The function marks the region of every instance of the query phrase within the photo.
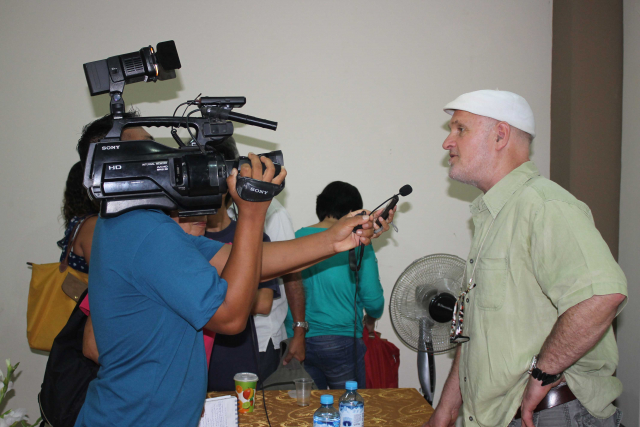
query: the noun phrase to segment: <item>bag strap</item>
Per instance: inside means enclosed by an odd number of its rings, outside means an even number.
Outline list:
[[[75,242],[77,236],[85,221],[90,218],[97,215],[95,214],[90,214],[81,219],[74,229],[69,240],[63,261],[60,264],[59,270],[61,273],[65,271],[68,266],[68,258],[71,250]]]

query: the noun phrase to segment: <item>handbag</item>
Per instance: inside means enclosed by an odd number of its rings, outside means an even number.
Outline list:
[[[89,384],[97,375],[100,366],[84,356],[82,349],[84,330],[88,318],[79,307],[88,292],[84,291],[78,299],[77,303],[64,327],[54,340],[48,359],[40,392],[38,398],[42,419],[53,427],[73,427],[85,399]]]
[[[398,388],[398,375],[400,360],[400,351],[394,344],[385,339],[381,339],[380,332],[374,332],[373,336],[369,335],[368,330],[364,327],[363,336],[363,340],[367,348],[365,356],[366,384],[367,388]]]
[[[63,261],[56,263],[42,264],[26,263],[32,267],[32,275],[29,288],[27,314],[27,336],[30,348],[38,350],[50,351],[54,339],[65,325],[79,298],[83,291],[87,289],[88,275],[69,267],[68,258],[78,233],[86,219],[95,215],[90,215],[81,220],[75,228],[71,236]]]

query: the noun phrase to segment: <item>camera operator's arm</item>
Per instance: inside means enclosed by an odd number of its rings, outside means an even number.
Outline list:
[[[383,233],[374,233],[374,221],[381,214],[382,210],[370,215],[357,215],[361,211],[349,213],[328,229],[322,232],[287,241],[273,242],[267,242],[263,243],[262,267],[260,280],[267,280],[278,277],[288,273],[300,271],[336,254],[356,247],[361,243],[368,245],[373,237],[378,237]],[[224,247],[209,261],[219,272],[223,270],[231,249]],[[387,221],[380,219],[382,226],[383,232],[389,229],[388,222],[392,222],[395,209],[391,212]],[[353,228],[362,224],[362,228],[353,233]],[[239,222],[237,228],[240,228]]]
[[[238,208],[239,213],[233,245],[225,245],[226,251],[219,251],[229,254],[222,267],[215,265],[219,272],[221,277],[227,281],[228,286],[225,299],[205,327],[210,330],[230,335],[239,333],[245,328],[256,294],[262,266],[263,248],[263,229],[266,212],[270,202],[248,202],[240,198],[236,191],[236,181],[238,173],[235,169],[227,180],[229,191]],[[287,172],[283,169],[279,175],[274,178],[275,170],[273,163],[266,157],[259,158],[253,154],[249,154],[251,165],[243,165],[240,172],[240,176],[249,176],[255,179],[280,184],[284,179]],[[266,169],[263,175],[261,161],[265,164]],[[214,259],[218,258],[217,254]]]

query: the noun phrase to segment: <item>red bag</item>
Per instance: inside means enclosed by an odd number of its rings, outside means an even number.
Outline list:
[[[398,388],[398,375],[400,360],[400,353],[398,348],[392,343],[385,339],[381,339],[380,333],[375,332],[375,337],[370,337],[367,328],[363,329],[363,340],[367,348],[365,357],[366,383],[366,388]]]

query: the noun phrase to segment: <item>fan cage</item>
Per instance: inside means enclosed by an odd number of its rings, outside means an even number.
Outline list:
[[[425,309],[416,303],[416,291],[420,288],[426,286],[430,291],[447,292],[457,298],[462,290],[462,282],[466,264],[464,260],[454,255],[444,254],[434,254],[420,258],[409,265],[399,277],[395,284],[391,294],[389,309],[393,328],[398,336],[404,344],[416,351],[418,350],[419,334],[419,319],[428,315]],[[433,353],[439,353],[446,352],[456,346],[449,341],[451,322],[440,323],[434,322],[431,331]]]

